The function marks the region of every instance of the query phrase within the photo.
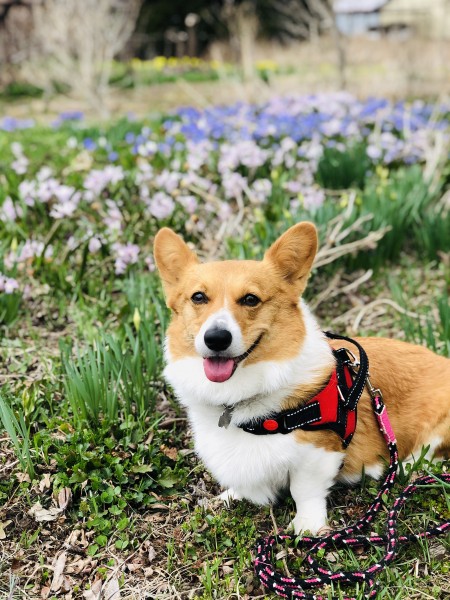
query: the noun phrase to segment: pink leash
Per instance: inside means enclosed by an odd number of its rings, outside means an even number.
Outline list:
[[[443,485],[450,484],[450,474],[443,474],[436,476],[423,476],[410,483],[394,501],[387,518],[385,535],[364,536],[359,534],[369,528],[383,504],[383,496],[388,494],[394,484],[398,465],[398,453],[395,436],[380,391],[373,388],[368,377],[367,382],[378,424],[389,449],[390,461],[386,477],[366,514],[353,525],[331,533],[323,537],[298,537],[284,534],[260,539],[257,543],[254,564],[255,572],[262,584],[272,592],[283,598],[300,598],[312,600],[329,600],[330,596],[315,595],[304,591],[336,582],[355,584],[360,583],[368,586],[366,598],[375,598],[378,592],[376,576],[395,559],[400,542],[409,542],[440,535],[450,530],[450,520],[444,522],[423,532],[401,536],[397,535],[397,521],[399,513],[405,503],[420,487],[434,485],[441,481]],[[372,545],[385,546],[386,550],[384,556],[365,570],[357,571],[331,571],[321,566],[315,557],[319,552],[328,549],[334,550],[339,547],[368,547]],[[286,540],[294,541],[295,546],[310,549],[306,559],[314,573],[312,578],[287,577],[276,571],[273,565],[273,552],[275,545]],[[353,597],[345,596],[342,600],[357,600]],[[335,595],[330,600],[340,600]]]

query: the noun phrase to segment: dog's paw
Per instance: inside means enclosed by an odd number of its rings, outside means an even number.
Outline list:
[[[296,535],[308,532],[315,536],[320,533],[327,533],[330,529],[326,522],[321,515],[297,515],[291,522],[288,527],[288,529],[293,530]]]
[[[229,488],[219,495],[218,498],[220,500],[228,507],[230,507],[232,501],[235,500],[239,500],[243,497],[233,489]]]

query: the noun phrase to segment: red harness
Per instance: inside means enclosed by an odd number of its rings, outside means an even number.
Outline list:
[[[357,415],[357,403],[365,386],[365,375],[367,371],[365,367],[354,375],[349,366],[356,364],[353,355],[345,348],[333,351],[336,361],[336,368],[333,372],[326,386],[316,395],[300,407],[295,409],[283,411],[262,419],[258,419],[239,425],[244,431],[256,435],[279,434],[287,434],[297,429],[301,429],[309,431],[328,429],[336,432],[340,437],[344,447],[348,446],[356,429]],[[364,378],[359,374],[364,372]],[[332,334],[327,334],[330,338]]]

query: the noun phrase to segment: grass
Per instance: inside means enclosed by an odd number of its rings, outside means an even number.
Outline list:
[[[9,195],[23,211],[22,217],[1,225],[1,272],[19,281],[18,293],[0,295],[0,538],[4,558],[0,570],[0,593],[13,598],[64,597],[66,585],[75,598],[86,598],[94,585],[117,582],[123,598],[160,598],[231,599],[261,597],[261,590],[252,573],[252,549],[258,537],[290,522],[295,507],[288,497],[271,511],[242,501],[226,509],[213,498],[220,490],[195,457],[186,417],[162,379],[163,340],[169,317],[150,258],[153,237],[159,225],[171,225],[204,253],[257,258],[284,229],[300,219],[312,219],[318,224],[322,244],[328,243],[331,222],[345,213],[342,229],[351,228],[344,242],[354,242],[386,224],[391,229],[375,247],[350,253],[313,274],[307,296],[314,302],[338,276],[339,295],[325,294],[317,312],[323,327],[349,333],[359,311],[375,300],[392,299],[401,310],[374,308],[361,320],[357,333],[398,337],[426,345],[448,357],[450,345],[448,213],[441,199],[448,186],[446,171],[439,172],[432,186],[421,165],[367,165],[358,160],[363,147],[327,151],[315,176],[327,198],[321,207],[309,210],[301,200],[293,204],[283,185],[293,176],[289,169],[262,166],[257,174],[241,166],[239,171],[252,184],[254,178],[271,178],[271,200],[256,206],[244,197],[243,220],[214,247],[220,224],[215,218],[216,207],[198,193],[196,211],[190,215],[179,202],[169,217],[157,220],[144,211],[142,183],[136,178],[146,160],[133,152],[125,136],[141,136],[143,125],[151,128],[159,143],[165,140],[163,115],[146,124],[120,120],[104,128],[67,121],[54,130],[41,127],[0,136],[0,162],[3,170],[0,206]],[[441,539],[405,547],[392,567],[382,574],[380,598],[447,597],[450,565],[448,540]],[[57,199],[27,205],[18,192],[22,179],[36,180],[42,168],[50,165],[57,181],[80,191],[88,174],[112,165],[123,169],[124,178],[107,184],[92,200],[82,199],[75,214],[59,220],[50,215]],[[373,498],[377,484],[367,478],[359,488],[336,487],[331,496],[331,524],[336,527],[357,520]],[[417,529],[435,518],[448,518],[449,490],[436,487],[421,491],[401,517],[402,530]],[[164,148],[154,156],[149,186],[165,170],[172,172],[187,158],[184,150],[175,150],[172,157]],[[338,559],[331,554],[322,557],[335,569],[341,560],[344,569],[369,564],[381,551],[359,554],[349,551]],[[21,143],[30,163],[24,177],[11,169],[13,141]],[[117,273],[118,243],[138,246],[137,259]],[[20,254],[30,241],[42,242],[36,254],[7,269],[9,253]],[[65,583],[54,580],[53,563],[66,551]],[[213,154],[200,173],[221,186]],[[438,472],[442,466],[421,462],[401,476],[403,484],[416,470]],[[105,224],[112,202],[120,212],[120,224],[111,232]],[[370,267],[374,274],[362,287],[351,288],[352,282]],[[301,560],[291,548],[287,557],[292,572],[301,568]],[[39,502],[49,521],[39,521],[28,511]],[[102,246],[92,252],[92,237],[98,238]],[[186,192],[180,183],[172,198]],[[86,139],[96,144],[93,150],[85,149]],[[353,230],[351,224],[372,215]],[[119,155],[114,162],[109,159],[112,150]]]

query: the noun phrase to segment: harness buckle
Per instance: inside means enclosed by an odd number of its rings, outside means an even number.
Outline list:
[[[359,360],[351,350],[347,348],[343,348],[347,354],[349,358],[347,365],[348,367],[352,369],[355,374],[358,370],[360,366],[360,362]],[[351,358],[352,360],[349,359]]]
[[[340,398],[344,405],[345,407],[347,402],[345,398],[346,397],[344,397],[339,385],[337,385],[337,390]]]

